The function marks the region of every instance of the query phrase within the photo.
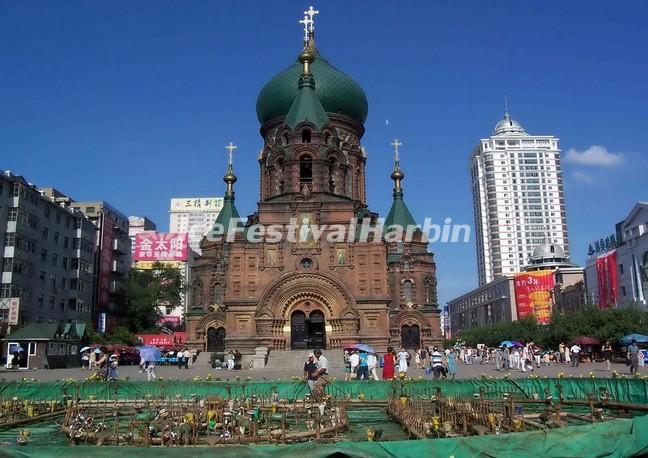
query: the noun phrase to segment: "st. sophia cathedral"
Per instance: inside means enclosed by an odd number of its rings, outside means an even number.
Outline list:
[[[369,105],[362,88],[351,78],[331,65],[315,47],[312,7],[301,22],[305,29],[304,46],[296,62],[272,78],[260,91],[256,107],[264,147],[258,157],[260,172],[260,198],[257,211],[245,221],[233,240],[207,236],[201,242],[202,255],[196,260],[191,273],[191,306],[187,313],[187,343],[192,347],[209,351],[237,349],[244,354],[254,353],[254,348],[261,346],[276,350],[315,348],[332,349],[354,342],[366,343],[383,352],[387,346],[413,348],[441,343],[435,261],[420,230],[416,230],[412,239],[380,236],[364,240],[356,236],[334,241],[325,233],[320,237],[295,240],[287,236],[250,241],[245,231],[254,225],[287,227],[294,221],[325,227],[340,225],[349,226],[351,221],[379,224],[379,216],[367,207],[365,170],[367,155],[361,144]],[[398,157],[399,141],[394,141],[396,156],[391,177],[394,183],[392,206],[383,225],[407,227],[417,224],[404,202],[403,179]],[[234,186],[237,180],[232,164],[230,143],[230,163],[223,179],[226,184],[224,206],[214,225],[229,228],[240,217],[235,204]]]

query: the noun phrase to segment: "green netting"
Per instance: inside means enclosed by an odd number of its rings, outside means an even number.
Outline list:
[[[357,399],[363,397],[368,400],[384,400],[391,396],[407,395],[416,398],[432,397],[439,387],[445,396],[470,396],[482,390],[489,396],[500,396],[505,393],[511,393],[518,397],[531,397],[536,393],[542,400],[545,396],[545,390],[554,397],[558,397],[560,385],[565,399],[586,399],[591,392],[598,396],[602,388],[606,388],[611,399],[621,402],[648,403],[648,384],[645,380],[635,379],[583,378],[539,379],[487,379],[448,381],[421,380],[368,382],[364,381],[334,382],[328,385],[327,391],[338,399]],[[13,382],[0,384],[0,399],[10,399],[15,396],[21,399],[38,400],[62,399],[65,394],[83,399],[125,399],[168,398],[177,397],[188,398],[195,395],[201,398],[208,396],[233,397],[251,396],[268,397],[276,391],[281,399],[292,399],[301,398],[309,392],[304,382],[274,381],[227,382],[195,382],[179,381],[145,382],[116,381],[110,382]]]
[[[502,435],[479,436],[429,440],[381,442],[341,442],[329,445],[310,443],[290,445],[238,446],[220,447],[216,450],[209,448],[149,448],[48,446],[0,447],[0,456],[68,457],[103,456],[185,456],[260,457],[302,457],[307,453],[311,458],[334,456],[365,457],[433,457],[496,456],[517,457],[542,456],[549,457],[580,456],[635,456],[648,453],[648,415],[630,419],[621,419],[589,425]],[[537,393],[542,400],[546,392],[557,397],[560,385],[565,399],[585,399],[590,394],[600,395],[600,388],[605,388],[612,400],[620,402],[648,403],[648,382],[637,379],[490,379],[447,381],[417,380],[413,381],[373,382],[354,381],[331,383],[327,390],[338,398],[349,397],[379,400],[402,393],[416,398],[433,396],[439,387],[445,396],[471,396],[481,390],[488,396],[500,396],[505,393],[512,393],[518,396],[532,397]],[[40,400],[61,399],[65,393],[85,399],[139,399],[180,396],[267,396],[276,391],[282,399],[301,398],[307,391],[303,382],[270,381],[240,382],[118,382],[109,383],[93,382],[11,383],[0,384],[0,399],[9,399],[16,396],[22,399]],[[353,431],[355,437],[362,437],[361,431]]]

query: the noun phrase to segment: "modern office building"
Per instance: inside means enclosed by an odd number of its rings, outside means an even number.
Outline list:
[[[648,202],[638,202],[633,208],[625,219],[616,224],[613,234],[596,241],[590,246],[589,255],[585,269],[586,285],[588,301],[602,308],[606,308],[633,305],[648,306]]]
[[[133,255],[135,249],[136,235],[143,232],[155,232],[157,228],[155,223],[146,217],[134,216],[128,216],[129,226],[128,233],[131,244],[131,255]],[[134,258],[132,258],[133,263],[134,265]]]
[[[82,212],[96,226],[96,255],[94,261],[94,268],[95,284],[93,300],[95,307],[93,318],[96,329],[101,332],[111,329],[127,318],[115,303],[113,294],[118,290],[120,283],[126,280],[131,263],[131,250],[129,234],[129,222],[127,217],[105,201],[97,201],[93,202],[72,202],[74,210]]]
[[[93,261],[95,253],[95,229],[93,224],[81,214],[68,206],[63,194],[51,188],[39,189],[24,178],[5,171],[0,176],[0,236],[3,242],[2,281],[0,296],[0,322],[5,326],[23,325],[35,322],[90,322],[92,309]]]
[[[530,135],[507,111],[503,119],[496,126],[491,136],[481,140],[471,154],[471,170],[478,266],[479,284],[484,285],[493,281],[497,276],[519,273],[529,263],[531,254],[536,246],[547,243],[560,245],[569,254],[563,184],[560,159],[559,139],[553,136],[542,136]]]
[[[169,232],[174,233],[189,233],[189,247],[198,254],[201,254],[200,243],[205,235],[211,228],[218,215],[223,207],[223,197],[197,197],[193,198],[172,198],[169,211],[170,217]]]
[[[514,321],[532,312],[540,322],[547,323],[553,313],[562,313],[582,309],[585,305],[585,297],[583,268],[571,263],[561,247],[555,244],[543,244],[536,247],[531,254],[530,261],[520,273],[499,275],[492,281],[448,302],[451,335],[455,337],[463,331],[503,321]]]

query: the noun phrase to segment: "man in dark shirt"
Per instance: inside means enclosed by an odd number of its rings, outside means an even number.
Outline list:
[[[639,366],[639,356],[643,357],[643,354],[641,354],[639,348],[634,340],[633,340],[631,344],[627,350],[627,356],[630,362],[630,371],[632,375],[636,374]]]
[[[312,353],[308,355],[308,360],[304,366],[304,379],[308,384],[312,393],[314,384],[318,377],[318,366],[315,360],[315,355]]]

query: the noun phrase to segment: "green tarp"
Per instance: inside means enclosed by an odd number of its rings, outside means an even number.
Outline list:
[[[368,400],[385,400],[389,397],[404,394],[414,398],[429,398],[440,388],[443,395],[468,397],[483,390],[487,396],[501,397],[505,393],[510,393],[518,397],[531,397],[537,394],[540,399],[545,399],[545,390],[557,399],[560,385],[565,399],[585,399],[592,393],[599,397],[601,388],[607,389],[610,399],[621,402],[648,403],[648,383],[642,379],[576,378],[550,379],[539,378],[535,379],[485,379],[449,381],[420,380],[368,382],[364,381],[334,382],[328,385],[327,391],[338,399],[363,397]],[[64,394],[83,399],[157,399],[162,396],[168,399],[177,397],[190,398],[193,394],[202,399],[207,396],[233,397],[252,396],[269,397],[275,390],[281,399],[301,398],[309,392],[304,382],[276,381],[225,382],[198,382],[178,381],[144,382],[117,381],[113,382],[16,382],[0,384],[0,399],[10,399],[15,396],[22,399],[41,400],[62,399]]]
[[[341,442],[334,444],[307,443],[292,445],[236,446],[213,448],[172,448],[78,447],[54,446],[0,447],[0,456],[21,457],[86,457],[90,452],[93,457],[131,456],[146,457],[195,456],[293,458],[307,455],[311,458],[335,456],[364,457],[503,457],[627,457],[648,454],[648,415],[630,419],[621,419],[588,425],[502,435],[476,436],[447,439],[377,442]],[[612,400],[620,402],[648,403],[648,382],[638,379],[569,379],[489,379],[450,381],[339,382],[330,384],[327,391],[339,398],[346,397],[357,399],[362,393],[366,399],[385,399],[390,395],[403,393],[416,398],[432,396],[439,387],[445,396],[470,396],[481,391],[488,396],[500,396],[504,393],[512,393],[519,397],[533,397],[536,393],[542,400],[547,393],[557,397],[560,385],[565,399],[585,399],[591,394],[599,395],[601,388],[605,388]],[[22,399],[61,399],[65,393],[85,399],[140,399],[165,397],[216,396],[268,396],[275,390],[284,400],[302,397],[306,392],[304,382],[261,381],[249,382],[123,382],[109,383],[91,382],[17,383],[0,383],[0,399],[9,399],[16,396]]]

